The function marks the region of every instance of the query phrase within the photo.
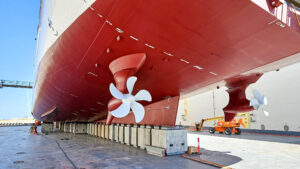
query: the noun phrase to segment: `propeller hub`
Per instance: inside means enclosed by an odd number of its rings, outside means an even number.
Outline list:
[[[135,99],[133,95],[129,94],[125,94],[124,96],[126,97],[123,99],[122,100],[123,103],[131,103],[135,101]]]

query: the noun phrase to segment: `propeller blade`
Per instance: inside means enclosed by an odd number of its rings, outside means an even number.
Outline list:
[[[264,95],[264,105],[267,105],[267,99]]]
[[[259,90],[254,89],[253,92],[254,97],[256,98],[261,105],[264,105],[265,103],[265,98],[267,98],[258,91]]]
[[[269,116],[269,112],[268,112],[264,110],[265,117],[266,115],[268,117]]]
[[[260,104],[259,103],[257,99],[256,98],[252,98],[250,101],[250,106],[252,106],[256,111],[258,109]]]
[[[131,103],[131,108],[134,114],[136,123],[139,123],[143,119],[145,114],[145,110],[142,104],[139,103],[134,101],[134,102]]]
[[[262,97],[261,93],[256,89],[253,89],[253,96],[258,99]]]
[[[123,93],[122,93],[117,89],[113,83],[111,83],[109,87],[110,92],[112,95],[114,97],[121,100],[121,99],[125,98],[124,97]]]
[[[119,107],[111,112],[111,114],[115,117],[120,118],[124,117],[129,114],[130,110],[130,103],[122,103]]]
[[[152,98],[150,93],[146,90],[141,90],[134,96],[136,101],[150,101],[148,102],[152,101]]]
[[[138,77],[132,76],[128,78],[127,83],[127,89],[130,95],[132,93],[134,85],[135,85],[137,78]]]

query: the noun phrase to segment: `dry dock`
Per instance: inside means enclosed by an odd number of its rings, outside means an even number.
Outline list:
[[[29,134],[29,126],[16,126],[14,127],[1,127],[0,130],[0,168],[22,168],[27,169],[44,168],[48,169],[59,168],[83,168],[87,169],[98,168],[117,169],[115,168],[128,169],[134,168],[139,169],[148,169],[157,168],[170,169],[179,168],[194,169],[199,168],[208,169],[213,167],[183,158],[179,155],[164,157],[159,157],[147,154],[145,151],[130,146],[83,134],[62,133],[58,132],[45,135],[33,135]],[[201,133],[191,132],[188,135],[188,145],[197,145],[197,138],[200,137],[201,153],[201,159],[217,163],[234,168],[290,168],[299,168],[300,164],[300,137],[289,137],[251,134],[244,133],[239,136],[225,136],[221,134],[211,135],[205,132]],[[197,154],[193,156],[199,157]]]
[[[257,169],[300,169],[300,136],[287,136],[271,135],[255,134],[243,133],[240,135],[232,135],[228,136],[223,134],[215,133],[217,134],[210,134],[207,132],[190,132],[188,135],[188,145],[197,145],[197,138],[200,137],[200,146],[206,150],[209,150],[209,152],[204,152],[204,159],[214,162],[217,161],[222,164],[233,168],[250,169],[256,168]],[[217,152],[224,156],[214,156]],[[229,156],[226,156],[223,154],[227,154]],[[221,157],[224,160],[220,160]],[[231,158],[227,157],[231,156]]]
[[[180,156],[172,156],[163,158],[147,154],[145,151],[133,147],[84,134],[79,134],[75,135],[70,133],[53,133],[46,135],[33,135],[29,134],[29,129],[28,125],[23,127],[0,127],[0,145],[1,149],[0,154],[0,169],[17,168],[39,169],[43,168],[48,169],[80,168],[91,169],[95,168],[116,169],[118,168],[123,169],[143,169],[164,168],[162,169],[176,168],[180,169],[184,168],[191,169],[199,168],[209,169],[214,167],[209,166],[185,159]]]

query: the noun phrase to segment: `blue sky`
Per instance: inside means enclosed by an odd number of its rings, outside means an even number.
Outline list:
[[[33,81],[34,63],[36,47],[37,28],[39,20],[39,16],[40,0],[10,0],[8,1],[0,1],[0,79],[10,80]],[[32,89],[3,88],[0,91],[0,119],[4,119],[25,117],[27,112],[30,111],[32,105],[31,101],[32,95]]]

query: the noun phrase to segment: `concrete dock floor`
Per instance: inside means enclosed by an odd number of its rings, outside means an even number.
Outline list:
[[[215,167],[209,166],[185,159],[180,156],[172,156],[163,158],[147,154],[145,151],[125,145],[94,137],[86,135],[76,135],[68,133],[55,133],[47,135],[33,135],[29,134],[29,126],[24,127],[0,127],[0,169],[16,168],[41,169],[52,169],[56,168],[59,169],[80,168],[91,169],[95,168],[116,169],[146,169],[161,168],[166,169],[185,168],[190,169],[201,168],[210,169]]]
[[[134,168],[139,169],[143,168],[148,169],[158,168],[167,169],[171,168],[174,169],[179,168],[194,169],[198,168],[205,169],[216,168],[186,159],[179,156],[170,156],[162,158],[150,155],[144,151],[136,148],[87,135],[76,135],[68,133],[52,133],[48,135],[33,135],[29,134],[29,126],[16,126],[14,127],[0,127],[0,169],[14,168],[35,169],[55,169],[53,168],[64,169],[74,168],[85,169],[101,168],[110,169],[130,169]],[[194,157],[213,162],[234,168],[258,168],[256,169],[281,168],[300,168],[300,137],[288,137],[250,134],[244,133],[237,135],[228,136],[221,134],[216,134],[212,135],[206,132],[188,132],[188,145],[197,146],[197,138],[200,137],[201,155],[193,155]]]
[[[202,158],[204,159],[215,162],[216,160],[220,163],[228,166],[233,168],[252,169],[254,168],[259,169],[300,169],[300,137],[277,136],[273,135],[267,135],[255,134],[243,133],[240,135],[232,135],[228,136],[224,134],[214,133],[216,134],[210,134],[204,131],[205,132],[189,132],[188,137],[188,145],[197,146],[197,138],[200,137],[200,147],[211,152],[215,153],[212,155],[207,154]],[[225,154],[233,156],[229,159],[221,155],[215,156],[216,152]],[[227,163],[229,162],[233,164]]]

